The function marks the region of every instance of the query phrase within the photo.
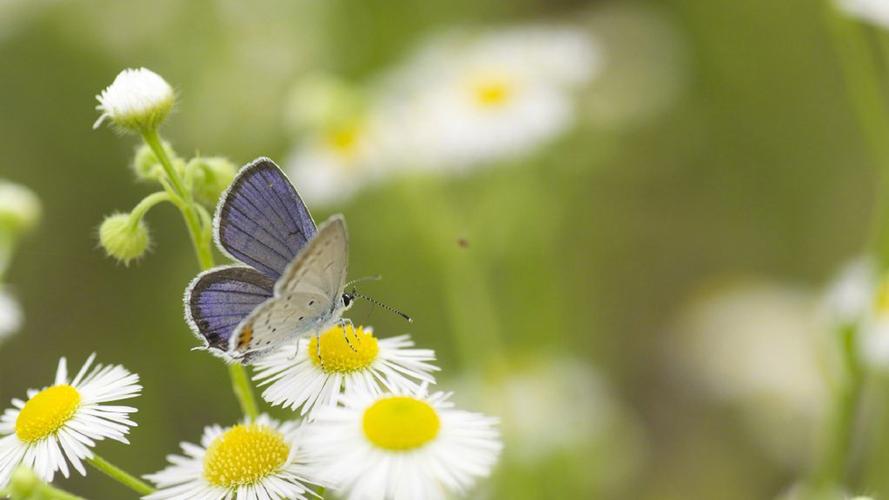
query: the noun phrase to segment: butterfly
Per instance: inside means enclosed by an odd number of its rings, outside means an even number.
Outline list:
[[[240,264],[220,266],[201,273],[188,285],[184,298],[186,320],[192,330],[210,351],[225,358],[248,364],[261,359],[302,336],[322,332],[338,323],[349,322],[341,316],[353,303],[354,295],[345,292],[348,260],[348,237],[345,222],[341,215],[333,215],[319,226],[315,224],[306,206],[287,177],[273,161],[267,158],[259,158],[241,169],[219,201],[213,220],[214,235],[218,248]]]

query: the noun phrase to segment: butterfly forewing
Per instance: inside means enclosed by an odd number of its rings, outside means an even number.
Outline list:
[[[237,328],[229,343],[229,355],[237,359],[255,359],[287,342],[294,342],[298,337],[323,329],[336,320],[347,272],[348,240],[344,220],[339,216],[333,216],[320,227],[317,234],[287,269],[275,285],[275,297],[262,304]]]
[[[216,268],[201,274],[193,280],[186,290],[185,299],[185,309],[186,319],[193,332],[202,339],[207,347],[222,350],[227,350],[232,333],[239,324],[261,304],[273,296],[274,281],[253,269],[241,266],[228,266]]]
[[[231,257],[252,267],[272,279],[277,279],[294,258],[314,235],[316,231],[315,225],[307,208],[286,176],[275,163],[266,158],[260,158],[244,167],[234,179],[229,189],[222,197],[214,218],[217,242]]]

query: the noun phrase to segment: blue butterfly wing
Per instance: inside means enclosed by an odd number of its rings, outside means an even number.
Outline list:
[[[292,260],[315,234],[316,226],[306,206],[287,177],[276,164],[267,158],[259,158],[241,169],[228,190],[222,197],[214,218],[217,244],[231,257],[254,268],[266,276],[276,280]]]
[[[223,351],[228,350],[229,340],[239,323],[261,304],[274,295],[274,280],[253,269],[242,266],[223,266],[201,273],[191,282],[186,290],[184,302],[186,321],[197,336],[205,341],[207,347]]]

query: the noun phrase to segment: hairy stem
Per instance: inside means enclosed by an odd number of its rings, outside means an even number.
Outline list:
[[[146,483],[109,462],[98,455],[94,455],[88,459],[88,463],[96,469],[113,479],[117,481],[141,495],[146,495],[154,492],[154,489]]]

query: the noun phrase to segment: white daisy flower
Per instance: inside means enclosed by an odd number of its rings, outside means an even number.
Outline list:
[[[74,378],[69,380],[65,358],[60,359],[53,385],[41,390],[28,390],[28,401],[12,399],[13,409],[7,409],[0,419],[0,465],[0,486],[7,483],[12,472],[20,464],[30,467],[43,481],[52,481],[55,472],[60,470],[65,477],[69,477],[69,464],[82,475],[86,474],[82,461],[93,457],[92,449],[98,441],[108,438],[127,444],[126,433],[136,424],[129,419],[129,414],[136,412],[136,408],[105,404],[110,402],[136,397],[140,392],[139,377],[119,365],[97,365],[90,369],[95,357],[93,353]]]
[[[434,39],[389,80],[391,100],[401,101],[405,116],[413,116],[413,126],[405,127],[405,134],[415,142],[413,150],[426,155],[417,160],[435,168],[442,166],[463,167],[515,157],[529,153],[567,129],[574,121],[573,98],[570,90],[589,81],[598,71],[600,58],[592,40],[580,31],[551,28],[516,28],[473,37],[455,33]]]
[[[106,118],[119,129],[139,132],[155,129],[166,117],[173,107],[175,98],[173,89],[161,76],[145,68],[127,69],[118,74],[113,83],[96,97],[100,104],[95,108],[102,113],[92,128],[98,128]]]
[[[889,29],[889,3],[884,0],[837,0],[838,7],[847,14],[858,19],[878,25]]]
[[[307,455],[316,467],[320,477],[331,482],[348,500],[442,500],[450,493],[465,493],[476,480],[489,474],[498,457],[502,447],[496,426],[497,419],[454,409],[445,393],[427,394],[424,386],[417,392],[375,396],[369,393],[355,393],[343,398],[344,406],[326,407],[318,412],[316,420],[307,426],[303,441]]]
[[[289,173],[295,184],[300,186],[300,191],[311,203],[328,204],[349,198],[361,188],[376,181],[393,166],[392,156],[387,148],[387,134],[389,130],[387,122],[380,113],[371,113],[337,121],[314,130],[295,148],[287,162]]]
[[[201,499],[210,500],[233,499],[242,500],[265,499],[296,499],[303,500],[314,493],[309,489],[311,484],[321,484],[308,478],[312,472],[303,462],[297,443],[300,433],[299,425],[294,422],[279,423],[262,414],[256,420],[225,428],[215,425],[206,427],[200,445],[185,443],[180,444],[185,455],[172,455],[167,458],[172,465],[157,473],[145,476],[159,488],[144,498],[148,500],[173,499]]]
[[[335,405],[342,392],[360,391],[378,395],[386,392],[417,391],[422,383],[435,383],[432,373],[439,369],[428,362],[435,360],[434,351],[427,349],[415,349],[413,341],[406,335],[377,340],[370,327],[348,327],[348,338],[342,326],[334,326],[322,335],[300,340],[295,357],[292,348],[286,348],[257,364],[258,373],[253,378],[270,386],[263,391],[262,398],[274,405],[281,405],[296,410],[301,407],[301,415],[311,415],[320,408]]]
[[[23,317],[20,306],[14,297],[10,294],[0,289],[0,341],[16,332],[21,328],[23,321]]]

